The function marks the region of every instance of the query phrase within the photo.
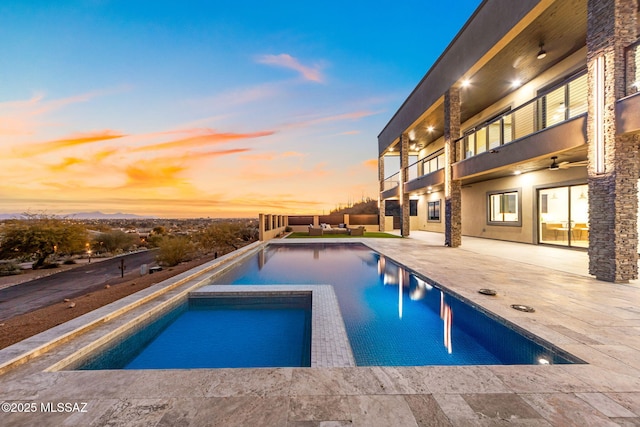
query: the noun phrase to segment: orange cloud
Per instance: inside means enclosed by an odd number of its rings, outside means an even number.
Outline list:
[[[256,58],[258,63],[286,68],[294,70],[298,72],[307,80],[321,83],[324,81],[324,77],[321,72],[318,65],[311,67],[303,65],[295,58],[288,54],[280,54],[278,55],[263,55]]]
[[[89,133],[79,134],[73,135],[67,138],[28,145],[27,147],[14,149],[18,154],[24,156],[31,156],[46,153],[60,149],[107,140],[124,137],[126,135],[110,130],[106,130]]]
[[[209,134],[185,138],[177,140],[144,146],[132,149],[133,152],[150,151],[175,148],[197,147],[228,142],[230,141],[255,138],[273,135],[275,131],[265,131],[250,133],[219,133],[209,129]]]
[[[51,164],[50,169],[54,171],[61,171],[66,169],[71,166],[78,164],[83,163],[83,160],[78,158],[72,157],[65,157],[62,162],[56,165],[52,165]]]
[[[366,168],[378,171],[378,159],[368,159],[362,163]]]

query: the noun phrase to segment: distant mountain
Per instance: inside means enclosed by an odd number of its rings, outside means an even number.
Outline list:
[[[51,215],[54,216],[84,220],[85,219],[141,219],[156,218],[154,217],[137,215],[133,214],[119,213],[107,214],[97,211],[92,212],[83,212],[68,214],[67,215],[63,214]],[[6,214],[0,214],[0,220],[15,219],[21,219],[25,217],[23,214],[15,213],[10,213]]]
[[[139,215],[122,213],[107,214],[97,211],[93,212],[85,212],[69,214],[68,217],[78,219],[138,219],[155,218],[153,217]]]
[[[24,217],[22,214],[10,213],[8,214],[0,214],[0,220],[16,219],[20,219]]]

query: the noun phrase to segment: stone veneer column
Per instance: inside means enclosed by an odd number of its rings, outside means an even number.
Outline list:
[[[617,135],[615,109],[616,101],[625,95],[625,81],[624,48],[635,40],[637,0],[588,0],[587,42],[587,58],[589,89],[588,101],[587,132],[589,159],[587,167],[589,190],[589,273],[601,280],[623,283],[638,278],[638,191],[637,184],[640,167],[638,152],[640,138],[636,135]],[[596,60],[599,56],[604,58],[604,103],[603,121],[604,171],[597,171],[595,122],[596,94],[594,88],[596,81]]]
[[[453,180],[452,169],[452,164],[457,160],[457,149],[455,140],[459,138],[460,134],[460,96],[458,88],[451,88],[445,93],[444,106],[444,125],[445,159],[445,245],[451,247],[457,247],[461,245],[461,180]]]
[[[259,224],[259,241],[264,241],[264,231],[265,233],[264,219],[265,215],[261,213],[260,212],[258,220]]]
[[[624,47],[635,41],[637,0],[588,0],[587,56],[589,89],[587,126],[588,154],[589,218],[589,273],[601,280],[624,283],[638,277],[638,244],[637,225],[638,207],[637,182],[639,175],[638,148],[640,141],[639,135],[616,135],[615,101],[625,96],[625,78]],[[596,103],[594,86],[596,82],[596,71],[595,62],[598,57],[604,58],[604,103],[603,121],[604,171],[598,171],[596,161],[596,136],[594,128]]]
[[[410,207],[409,194],[404,192],[404,183],[408,182],[409,150],[409,138],[407,134],[403,133],[400,138],[400,157],[401,155],[400,163],[400,182],[399,193],[401,205],[401,236],[409,236],[410,232]]]
[[[382,197],[382,192],[385,190],[384,185],[385,174],[384,165],[384,159],[385,157],[383,153],[378,160],[379,184],[379,198],[378,196],[379,204],[379,231],[385,231],[385,201]]]

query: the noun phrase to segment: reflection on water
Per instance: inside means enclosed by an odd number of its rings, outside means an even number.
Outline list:
[[[329,284],[334,289],[357,365],[367,366],[526,364],[538,364],[541,357],[553,363],[568,363],[563,359],[434,286],[424,278],[417,275],[363,245],[314,243],[290,245],[270,244],[255,257],[237,265],[215,279],[215,284]],[[456,352],[452,351],[455,340]]]
[[[388,263],[384,255],[378,255],[377,268],[378,274],[383,280],[384,286],[398,286],[398,316],[401,320],[403,316],[403,294],[405,287],[409,296],[411,301],[418,301],[424,299],[429,291],[435,289],[425,281],[413,275],[402,267],[394,263]],[[448,354],[452,354],[452,336],[451,331],[452,327],[453,311],[450,305],[445,302],[445,294],[437,289],[436,291],[440,296],[440,318],[443,324],[443,342]]]

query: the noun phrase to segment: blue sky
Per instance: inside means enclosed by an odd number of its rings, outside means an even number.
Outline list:
[[[376,2],[227,2],[205,1],[7,1],[0,3],[0,149],[4,154],[0,160],[0,212],[44,211],[57,214],[93,210],[173,217],[212,216],[254,216],[259,212],[282,213],[322,213],[348,201],[377,196],[377,135],[480,3],[479,0]]]

